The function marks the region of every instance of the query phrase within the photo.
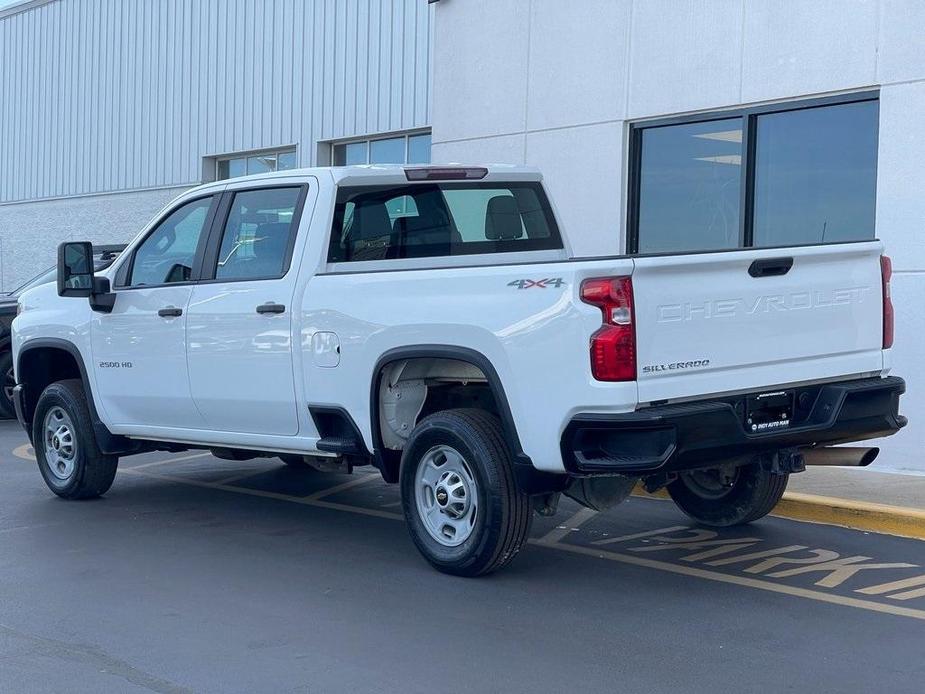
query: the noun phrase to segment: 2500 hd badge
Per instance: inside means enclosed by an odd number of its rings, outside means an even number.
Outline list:
[[[665,364],[645,365],[642,368],[642,373],[655,373],[664,371],[679,370],[697,368],[702,368],[707,366],[711,363],[709,359],[703,359],[699,360],[675,362]]]

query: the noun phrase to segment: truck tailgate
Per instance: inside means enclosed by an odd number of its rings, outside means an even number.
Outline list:
[[[777,249],[746,249],[739,251],[635,258],[633,284],[638,362],[638,396],[640,403],[762,388],[776,385],[879,372],[883,369],[882,338],[882,292],[879,241]]]

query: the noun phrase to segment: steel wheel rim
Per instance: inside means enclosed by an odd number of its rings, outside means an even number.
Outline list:
[[[478,516],[478,496],[475,478],[468,463],[458,451],[446,445],[439,445],[432,448],[422,457],[415,474],[415,498],[418,515],[429,535],[444,547],[455,547],[465,542],[473,533]]]
[[[72,475],[76,466],[77,446],[74,427],[70,417],[61,407],[55,406],[46,413],[43,425],[43,433],[45,457],[48,468],[57,479],[64,481],[68,480]]]

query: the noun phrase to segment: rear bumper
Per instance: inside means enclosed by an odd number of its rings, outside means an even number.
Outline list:
[[[789,428],[760,433],[747,432],[744,420],[747,394],[727,398],[647,408],[624,414],[581,414],[571,420],[561,438],[561,452],[566,469],[571,475],[646,474],[694,468],[716,462],[788,448],[845,443],[892,435],[906,424],[906,418],[898,414],[899,397],[905,390],[904,380],[896,377],[855,380],[795,388],[796,408]]]

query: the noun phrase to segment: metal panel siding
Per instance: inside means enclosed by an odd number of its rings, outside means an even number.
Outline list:
[[[432,9],[425,0],[162,0],[158,2],[126,2],[122,0],[57,0],[0,20],[0,203],[199,182],[202,156],[298,143],[300,165],[316,164],[316,141],[426,126],[429,122]]]

